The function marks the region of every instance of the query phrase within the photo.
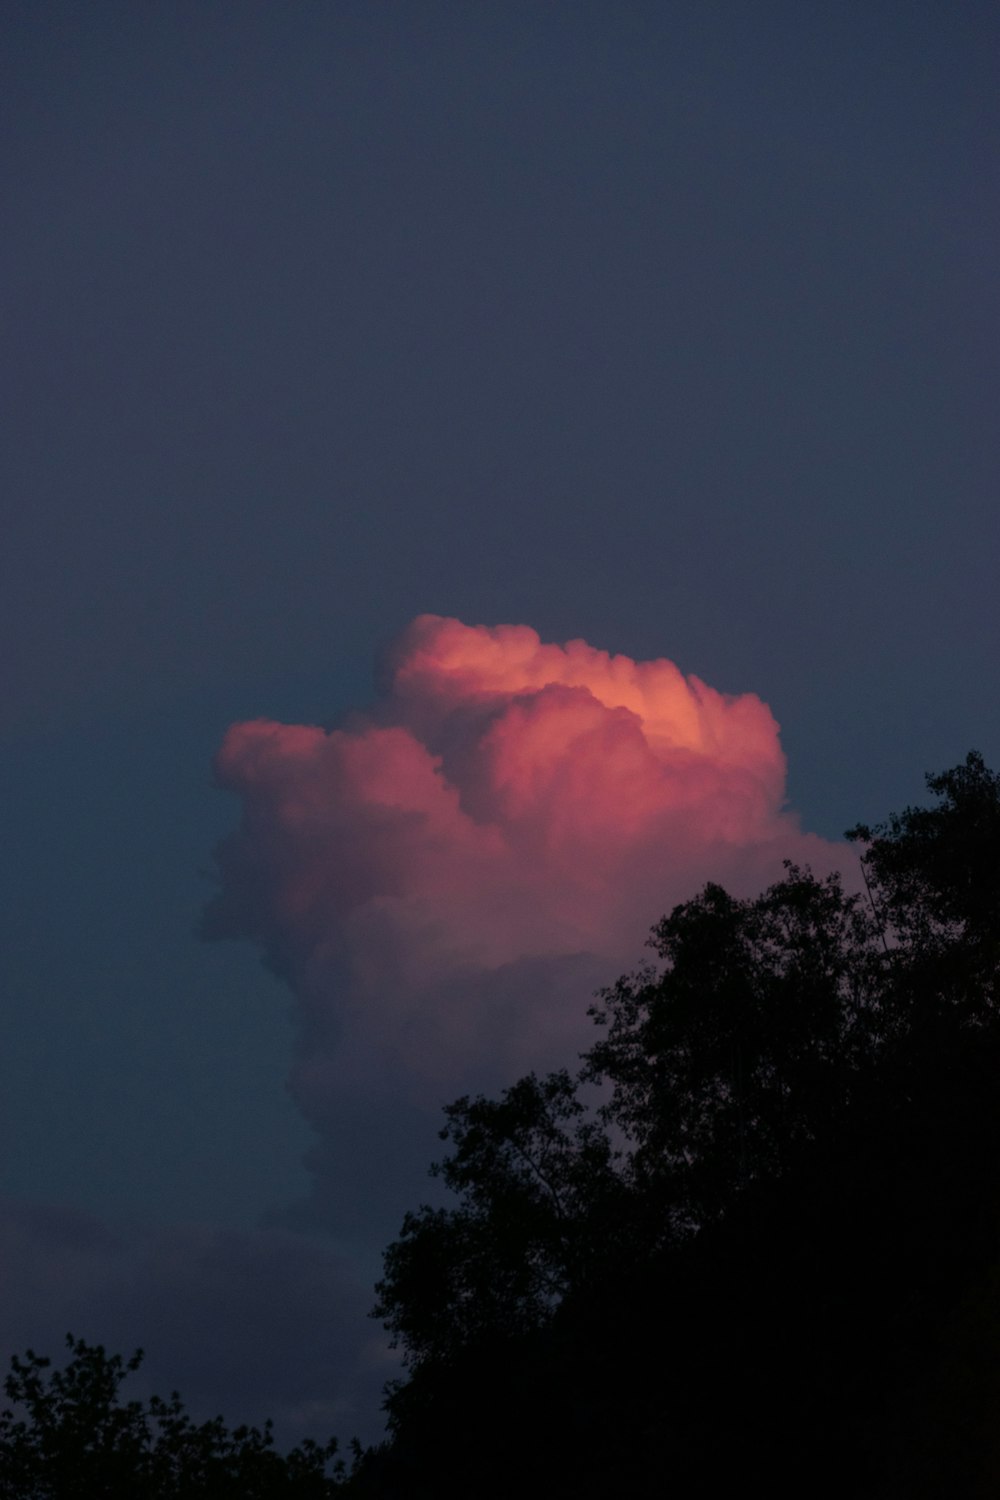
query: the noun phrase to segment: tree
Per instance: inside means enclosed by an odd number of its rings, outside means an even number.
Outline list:
[[[646,968],[605,990],[590,1014],[606,1034],[587,1052],[583,1078],[612,1088],[600,1116],[627,1139],[626,1172],[635,1191],[655,1194],[663,1203],[662,1235],[669,1238],[698,1229],[725,1211],[733,1196],[753,1180],[782,1172],[799,1148],[815,1140],[850,1099],[853,1082],[877,1045],[880,1021],[882,956],[877,925],[862,899],[845,893],[838,875],[819,881],[809,872],[787,863],[785,878],[755,899],[738,901],[713,884],[655,926],[649,942],[663,964],[660,969]]]
[[[450,1156],[430,1169],[458,1196],[457,1207],[420,1209],[406,1216],[400,1238],[388,1248],[377,1308],[414,1366],[489,1337],[527,1332],[547,1322],[564,1298],[605,1275],[610,1256],[642,1258],[677,1243],[725,1213],[734,1196],[754,1180],[776,1174],[847,1105],[853,1080],[873,1045],[882,955],[877,925],[862,898],[847,895],[835,875],[823,881],[789,864],[784,880],[753,901],[738,901],[714,884],[657,924],[649,941],[664,967],[644,967],[603,992],[591,1013],[604,1034],[586,1055],[582,1074],[523,1078],[495,1100],[462,1098],[447,1108],[442,1138],[453,1144]]]
[[[847,835],[860,845],[872,896],[899,971],[896,989],[905,1011],[900,1023],[908,1027],[914,992],[919,992],[922,1015],[960,1012],[962,1022],[980,1026],[993,1022],[1000,1002],[997,984],[1000,956],[1000,776],[987,768],[981,755],[972,751],[962,765],[925,779],[938,804],[927,808],[909,808],[873,828],[860,824]]]
[[[581,1226],[593,1213],[595,1193],[616,1183],[610,1142],[578,1097],[575,1082],[565,1070],[540,1080],[533,1074],[517,1082],[496,1101],[464,1097],[445,1108],[447,1123],[440,1135],[454,1145],[451,1156],[431,1168],[461,1200],[457,1209],[423,1207],[405,1217],[400,1239],[388,1248],[375,1315],[388,1320],[411,1365],[458,1350],[482,1338],[522,1334],[544,1322],[578,1276],[587,1241]]]
[[[67,1334],[70,1358],[62,1370],[31,1350],[13,1358],[3,1389],[13,1405],[0,1413],[0,1498],[7,1500],[203,1500],[318,1500],[337,1491],[343,1471],[341,1464],[330,1472],[337,1444],[318,1445],[309,1440],[286,1455],[275,1453],[270,1422],[262,1429],[242,1426],[230,1431],[219,1417],[196,1425],[175,1391],[167,1401],[154,1395],[147,1403],[120,1400],[121,1385],[141,1366],[142,1350],[127,1359]]]
[[[969,1340],[949,1331],[963,1306],[996,1308],[1000,1269],[1000,1030],[1000,780],[974,752],[960,767],[927,779],[936,802],[854,830],[868,887],[862,896],[789,864],[783,879],[753,900],[738,900],[713,884],[658,923],[649,942],[657,958],[602,993],[591,1013],[600,1031],[578,1074],[523,1079],[494,1100],[464,1098],[446,1110],[450,1155],[434,1169],[457,1195],[455,1206],[411,1213],[389,1252],[376,1310],[406,1352],[410,1375],[387,1400],[394,1441],[379,1495],[509,1494],[658,1494],[671,1477],[681,1493],[710,1492],[742,1478],[751,1454],[773,1493],[973,1494],[989,1464],[949,1412],[968,1409]],[[915,1433],[937,1432],[931,1489],[920,1476]],[[547,1456],[531,1483],[516,1464],[525,1442]],[[981,1402],[1000,1387],[998,1350]]]

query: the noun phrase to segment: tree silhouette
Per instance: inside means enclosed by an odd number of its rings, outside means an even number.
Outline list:
[[[127,1359],[68,1334],[69,1361],[62,1369],[30,1350],[13,1360],[3,1388],[12,1406],[0,1413],[0,1497],[7,1500],[199,1500],[318,1500],[339,1490],[343,1466],[331,1467],[337,1444],[332,1441],[323,1446],[307,1441],[286,1455],[275,1453],[270,1423],[262,1429],[244,1426],[229,1431],[220,1417],[196,1425],[175,1391],[167,1400],[153,1395],[147,1403],[120,1400],[121,1385],[141,1366],[142,1350]]]
[[[992,1495],[1000,1460],[987,1415],[1000,1384],[997,1336],[969,1329],[1000,1327],[1000,780],[974,752],[958,768],[927,779],[936,804],[852,830],[868,884],[863,896],[793,866],[762,896],[741,902],[713,884],[658,923],[649,941],[657,959],[601,993],[592,1013],[600,1031],[578,1077],[524,1078],[495,1100],[461,1098],[445,1112],[450,1155],[435,1169],[457,1196],[455,1206],[411,1213],[387,1257],[376,1310],[405,1351],[409,1375],[387,1397],[393,1444],[366,1477],[372,1495],[614,1494],[717,1493],[757,1470],[771,1494]]]

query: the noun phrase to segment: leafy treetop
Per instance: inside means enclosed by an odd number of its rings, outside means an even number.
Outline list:
[[[67,1334],[69,1360],[62,1369],[31,1350],[13,1358],[3,1389],[13,1405],[0,1413],[0,1497],[4,1500],[200,1500],[318,1500],[338,1490],[344,1466],[333,1463],[337,1442],[320,1445],[308,1440],[284,1456],[274,1450],[271,1426],[227,1428],[220,1417],[196,1425],[175,1392],[166,1400],[154,1395],[147,1402],[120,1399],[121,1386],[142,1364],[142,1350],[127,1359]]]

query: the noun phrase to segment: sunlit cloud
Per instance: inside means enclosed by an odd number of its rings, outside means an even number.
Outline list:
[[[849,859],[846,849],[805,833],[785,806],[785,761],[774,716],[758,696],[720,693],[666,660],[638,662],[576,642],[544,645],[528,626],[470,627],[451,619],[422,615],[405,631],[390,653],[383,692],[367,712],[334,730],[262,720],[232,725],[215,760],[217,779],[242,800],[242,823],[217,852],[222,887],[206,918],[209,935],[251,939],[297,996],[302,1029],[292,1091],[322,1137],[343,1130],[345,1099],[379,1094],[433,1105],[472,1084],[505,1082],[515,1071],[572,1061],[589,1034],[586,1010],[591,991],[640,958],[644,937],[657,917],[712,878],[745,895],[780,875],[783,857],[826,871]]]

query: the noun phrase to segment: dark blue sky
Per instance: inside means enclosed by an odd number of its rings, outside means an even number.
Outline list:
[[[235,822],[235,805],[210,786],[209,763],[229,722],[260,715],[324,723],[369,697],[376,653],[417,612],[532,624],[547,640],[575,637],[640,658],[664,655],[723,691],[760,693],[781,721],[792,801],[807,827],[828,836],[921,796],[923,771],[954,764],[971,746],[1000,761],[997,478],[998,13],[989,3],[590,3],[64,4],[10,0],[0,27],[4,447],[0,456],[0,764],[3,774],[0,1115],[7,1200],[67,1211],[67,1243],[98,1223],[222,1225],[239,1235],[304,1191],[308,1130],[282,1087],[295,1044],[288,995],[248,949],[196,940],[212,847]],[[45,1326],[15,1285],[17,1336]]]

